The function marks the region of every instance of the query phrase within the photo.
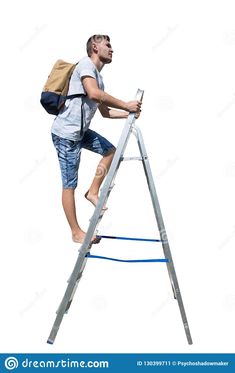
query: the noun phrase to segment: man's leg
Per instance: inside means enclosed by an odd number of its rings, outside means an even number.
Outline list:
[[[102,183],[109,169],[114,156],[115,151],[116,149],[115,148],[110,151],[102,158],[97,167],[95,176],[88,191],[85,196],[91,202],[96,206],[99,198],[99,190]]]
[[[62,203],[65,214],[71,229],[73,242],[74,241],[80,243],[82,243],[84,239],[85,235],[85,233],[81,228],[78,223],[76,214],[75,197],[74,195],[75,189],[69,188],[63,188],[62,195]]]
[[[52,134],[52,139],[58,155],[60,166],[62,178],[63,187],[62,194],[62,203],[67,220],[71,229],[73,242],[83,243],[85,233],[81,228],[78,223],[76,212],[75,198],[74,194],[77,186],[78,169],[80,160],[80,153],[81,149],[79,144],[73,141],[62,138]],[[91,239],[93,243],[97,243],[98,241],[95,236]]]
[[[81,228],[78,223],[76,213],[75,197],[74,195],[75,189],[67,188],[63,188],[62,195],[62,203],[65,214],[71,229],[72,236],[72,240],[77,243],[83,243],[86,234]],[[93,236],[91,241],[93,242],[91,243],[97,243],[101,240],[95,237],[97,236]]]

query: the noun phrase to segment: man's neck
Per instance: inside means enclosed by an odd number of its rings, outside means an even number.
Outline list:
[[[99,72],[101,71],[104,65],[105,64],[101,61],[100,60],[96,54],[94,54],[90,57],[92,61],[96,67]]]

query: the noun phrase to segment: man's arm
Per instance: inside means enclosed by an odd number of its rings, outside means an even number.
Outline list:
[[[120,109],[129,112],[136,112],[140,111],[141,106],[141,102],[136,100],[127,102],[125,102],[114,97],[105,92],[100,89],[99,88],[95,79],[89,76],[86,76],[82,78],[82,83],[85,90],[87,94],[90,99],[100,103],[100,105],[104,104],[108,107],[113,107],[111,108]]]
[[[102,104],[98,107],[101,114],[104,118],[119,119],[123,118],[127,118],[129,113],[130,112],[125,111],[121,111],[112,109],[107,106],[108,105]]]

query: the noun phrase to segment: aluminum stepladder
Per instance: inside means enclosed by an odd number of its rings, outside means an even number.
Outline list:
[[[135,113],[130,113],[126,121],[110,168],[101,191],[98,203],[93,214],[83,243],[79,251],[78,257],[71,275],[68,281],[68,285],[63,298],[57,311],[57,315],[50,333],[47,343],[53,344],[64,316],[68,311],[70,307],[79,282],[88,259],[90,255],[90,250],[92,246],[91,241],[104,214],[103,206],[105,206],[113,186],[115,177],[119,168],[121,162],[125,160],[141,160],[142,162],[150,194],[161,240],[151,240],[161,242],[165,259],[145,260],[146,261],[162,261],[166,262],[168,272],[173,292],[173,297],[177,300],[184,328],[188,343],[192,345],[192,340],[183,302],[176,274],[169,244],[159,203],[151,170],[146,150],[140,129],[135,124]],[[125,158],[124,154],[129,138],[131,134],[135,134],[140,152],[140,157],[129,157]],[[136,100],[142,101],[143,97],[144,91],[138,89],[136,96]],[[119,238],[110,236],[99,236],[106,238]],[[145,241],[149,239],[139,239]],[[118,237],[122,239],[123,237]]]

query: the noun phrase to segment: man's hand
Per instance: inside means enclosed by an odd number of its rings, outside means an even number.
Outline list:
[[[130,112],[138,113],[140,111],[142,103],[141,101],[133,100],[135,101],[131,101],[127,102],[126,106],[126,110]]]
[[[139,111],[135,113],[135,118],[138,119],[140,115],[141,111],[140,109]]]

